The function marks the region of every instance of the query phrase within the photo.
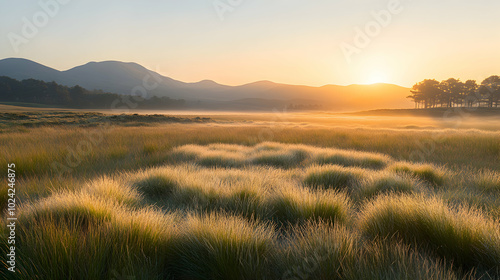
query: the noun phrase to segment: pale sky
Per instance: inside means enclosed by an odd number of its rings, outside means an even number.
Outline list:
[[[451,77],[481,80],[493,74],[500,75],[500,1],[494,0],[313,0],[152,0],[148,1],[114,0],[62,0],[20,1],[0,0],[0,58],[17,57],[29,59],[59,70],[65,70],[92,61],[116,60],[137,63],[177,80],[192,82],[208,79],[224,84],[239,85],[261,80],[269,80],[282,83],[318,86],[329,84],[343,85],[382,82],[408,86],[426,78],[445,79]],[[355,49],[356,53],[346,56],[345,51]],[[35,33],[27,26],[32,24],[36,27]],[[45,10],[40,3],[50,4]],[[380,15],[377,23],[374,11]]]

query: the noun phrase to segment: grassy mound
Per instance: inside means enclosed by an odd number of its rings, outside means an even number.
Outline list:
[[[206,151],[206,148],[202,146],[194,145],[186,145],[178,147],[174,148],[171,152],[170,155],[171,160],[175,163],[179,163],[189,161],[193,161],[198,159],[198,157]]]
[[[160,199],[168,197],[171,194],[179,187],[177,182],[168,175],[155,174],[145,175],[142,179],[136,181],[133,185],[135,187],[148,198],[153,199]]]
[[[280,251],[281,263],[283,272],[280,279],[347,279],[351,280],[366,279],[376,280],[381,279],[418,279],[422,280],[433,279],[466,279],[458,277],[452,268],[445,266],[440,262],[428,256],[421,254],[409,246],[395,242],[378,241],[371,243],[365,242],[357,230],[322,222],[311,222],[304,225],[294,228],[286,239],[286,244]]]
[[[434,185],[443,185],[447,178],[447,171],[442,168],[437,167],[429,164],[414,164],[406,162],[399,162],[390,166],[389,169],[396,172],[401,173],[405,173],[416,177],[417,178],[427,182]]]
[[[500,193],[500,173],[491,171],[483,171],[477,175],[474,179],[473,185],[474,183],[480,191],[488,193]]]
[[[389,172],[382,172],[373,174],[364,181],[363,180],[362,186],[359,190],[358,197],[361,198],[371,198],[381,194],[392,193],[411,193],[419,191],[421,187],[419,183],[411,177],[404,174],[400,175]]]
[[[303,188],[296,188],[292,189],[282,190],[269,198],[266,203],[266,208],[272,209],[272,216],[268,218],[276,221],[281,224],[295,224],[299,222],[305,222],[313,220],[322,220],[332,222],[349,223],[352,216],[352,208],[350,200],[345,194],[330,190],[320,191],[313,191]]]
[[[66,224],[80,228],[85,230],[94,225],[98,225],[110,220],[118,212],[122,211],[121,205],[112,200],[96,196],[83,192],[76,193],[68,192],[56,194],[41,200],[32,205],[28,205],[21,209],[19,219],[20,223],[28,224],[32,222],[39,223],[51,222],[57,224]]]
[[[363,179],[365,179],[368,174],[366,170],[361,169],[357,168],[345,168],[340,166],[333,165],[329,166],[315,166],[311,167],[306,170],[306,176],[304,180],[304,184],[309,187],[329,189],[346,190],[351,192],[360,185]]]
[[[200,165],[204,167],[215,167],[230,168],[239,167],[243,166],[245,162],[244,158],[240,155],[233,152],[219,152],[215,152],[205,153],[201,156],[199,158],[197,162]]]
[[[347,167],[351,167],[351,166],[364,168],[375,169],[382,169],[386,167],[392,160],[387,155],[371,153],[367,153],[354,151],[334,150],[329,149],[324,151],[317,154],[314,160],[317,164],[323,165],[328,164],[339,165]]]
[[[84,189],[84,191],[94,196],[99,197],[110,199],[119,203],[124,204],[130,206],[136,206],[140,204],[142,199],[142,195],[138,193],[135,189],[124,183],[107,177],[103,177],[96,179],[89,183],[87,185]]]
[[[281,168],[289,168],[299,166],[305,163],[310,157],[313,151],[311,147],[300,145],[285,145],[277,143],[265,142],[255,146],[252,151],[246,152],[250,159],[249,158],[249,163],[255,165],[260,165],[271,166]]]
[[[283,276],[279,279],[343,279],[344,271],[351,268],[358,258],[358,247],[359,237],[356,233],[351,231],[344,227],[322,222],[317,223],[309,223],[292,230],[287,240],[288,242],[283,249]]]
[[[363,245],[359,250],[359,257],[353,262],[346,265],[349,269],[344,269],[344,275],[337,279],[349,279],[353,280],[362,279],[369,279],[373,280],[384,279],[390,279],[394,280],[405,279],[425,280],[429,279],[452,280],[478,279],[471,274],[464,276],[456,271],[452,265],[446,265],[442,261],[424,253],[420,253],[417,249],[403,243],[385,240],[379,240]]]
[[[189,145],[174,148],[170,157],[173,163],[184,162],[192,162],[207,167],[239,167],[245,165],[256,165],[271,166],[281,168],[290,168],[315,164],[323,165],[328,164],[340,165],[346,167],[356,167],[372,169],[384,169],[392,160],[390,157],[382,154],[323,148],[311,147],[313,146],[285,144],[270,142],[264,142],[251,147],[235,145],[221,144],[213,144],[205,146]]]
[[[363,210],[359,221],[362,232],[371,237],[385,237],[395,235],[409,244],[416,243],[449,260],[461,266],[470,267],[475,265],[482,266],[492,269],[498,269],[500,262],[500,227],[498,223],[484,216],[479,211],[465,208],[451,208],[439,199],[435,198],[427,198],[420,196],[393,196],[382,196],[374,201],[367,204]]]
[[[164,266],[172,257],[171,242],[177,234],[176,226],[178,218],[174,215],[161,213],[153,209],[132,210],[111,199],[82,192],[56,194],[20,209],[19,225],[17,238],[23,242],[16,243],[18,257],[16,279],[111,279],[121,272],[127,275],[137,275],[139,279],[164,279],[169,276]]]
[[[193,216],[189,217],[184,226],[183,230],[186,234],[181,236],[176,245],[176,257],[173,263],[174,276],[179,279],[265,279],[268,272],[269,258],[274,246],[275,232],[273,228],[266,225],[249,222],[237,217],[215,214],[199,217]]]

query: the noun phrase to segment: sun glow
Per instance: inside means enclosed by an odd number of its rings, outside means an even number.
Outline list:
[[[372,71],[368,76],[365,81],[365,84],[387,83],[388,83],[388,75],[383,71],[378,70],[376,71]]]

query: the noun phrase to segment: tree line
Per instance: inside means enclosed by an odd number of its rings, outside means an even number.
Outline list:
[[[117,94],[104,92],[100,90],[94,90],[92,91],[85,89],[78,85],[71,87],[60,85],[54,82],[45,82],[40,80],[30,79],[26,79],[21,81],[3,76],[0,79],[0,102],[12,102],[31,103],[58,106],[70,108],[93,109],[100,109],[111,108],[118,100],[122,100],[123,96]],[[140,102],[135,102],[138,109],[152,109],[177,108],[185,106],[185,100],[182,99],[178,100],[167,97],[158,97],[154,96],[147,99],[137,97],[133,97]]]
[[[411,99],[415,104],[416,108],[452,107],[498,107],[500,102],[500,76],[493,75],[487,78],[480,85],[474,80],[468,80],[463,82],[458,79],[452,78],[440,82],[434,79],[426,79],[414,85],[410,91],[412,93],[407,98]]]

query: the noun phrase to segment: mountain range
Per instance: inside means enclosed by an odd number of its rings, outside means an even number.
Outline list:
[[[145,89],[149,96],[158,96],[186,100],[191,108],[202,109],[249,110],[266,110],[272,108],[280,109],[286,106],[301,109],[315,109],[343,111],[366,110],[384,108],[412,108],[412,104],[406,97],[410,93],[408,88],[390,84],[358,85],[343,86],[333,85],[326,85],[321,87],[281,84],[268,81],[260,81],[239,86],[230,86],[219,84],[210,80],[205,80],[195,83],[187,83],[163,76],[136,63],[130,63],[115,61],[92,62],[64,71],[60,71],[26,59],[18,58],[7,58],[0,61],[0,76],[6,76],[19,80],[31,78],[48,82],[54,81],[59,84],[69,86],[77,85],[90,90],[96,90],[127,95],[136,94]]]

